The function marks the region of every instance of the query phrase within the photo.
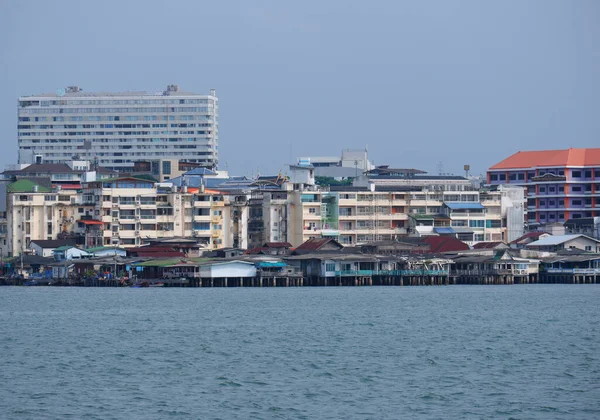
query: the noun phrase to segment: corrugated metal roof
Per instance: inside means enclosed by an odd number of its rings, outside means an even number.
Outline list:
[[[584,237],[590,240],[595,242],[600,243],[600,241],[586,236],[582,234],[572,234],[568,235],[557,235],[545,237],[538,240],[529,244],[528,246],[548,246],[559,245],[577,238]]]

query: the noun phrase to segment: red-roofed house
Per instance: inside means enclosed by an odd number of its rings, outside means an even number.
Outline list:
[[[600,216],[600,197],[595,196],[600,194],[600,148],[572,148],[564,150],[527,151],[518,152],[494,165],[487,172],[487,182],[492,185],[508,184],[526,187],[527,207],[527,223],[531,226],[560,222],[572,219]]]
[[[523,248],[530,243],[537,241],[537,240],[551,235],[549,233],[538,231],[534,232],[529,232],[513,241],[509,244],[513,248]]]
[[[296,248],[294,251],[295,254],[299,254],[322,251],[335,251],[340,250],[345,247],[334,239],[330,237],[323,237],[321,238],[312,238],[308,240]]]
[[[291,243],[285,242],[266,242],[260,247],[253,248],[247,251],[246,254],[253,254],[276,255],[287,255],[292,247]]]
[[[470,250],[469,246],[465,243],[453,237],[449,236],[430,236],[422,238],[422,241],[430,245],[430,253],[441,253],[446,252],[457,251]]]

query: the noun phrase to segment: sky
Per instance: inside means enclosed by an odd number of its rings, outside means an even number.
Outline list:
[[[595,0],[407,1],[304,0],[300,2],[248,0],[90,1],[0,0],[0,167],[17,162],[16,108],[18,96],[51,92],[69,85],[79,85],[86,91],[163,90],[167,84],[178,84],[182,90],[205,94],[216,88],[220,108],[219,167],[237,175],[278,173],[300,156],[339,156],[342,149],[367,149],[374,164],[423,169],[431,174],[444,173],[462,174],[466,163],[476,175],[519,150],[562,149],[572,147],[600,147],[600,2]]]

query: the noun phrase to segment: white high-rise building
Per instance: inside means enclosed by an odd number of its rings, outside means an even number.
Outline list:
[[[169,85],[165,91],[157,93],[136,92],[102,93],[88,93],[76,86],[71,86],[54,93],[20,97],[18,108],[18,129],[19,163],[61,163],[73,160],[74,155],[83,160],[95,161],[101,166],[118,170],[132,168],[135,161],[166,159],[170,158],[199,163],[214,170],[218,163],[218,99],[213,89],[208,96],[179,91],[178,85]]]

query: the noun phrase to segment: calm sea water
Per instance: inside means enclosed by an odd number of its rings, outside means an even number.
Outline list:
[[[326,419],[330,418],[351,419],[600,419],[600,285],[524,285],[512,286],[232,289],[115,289],[16,287],[0,287],[0,417],[8,419]]]

